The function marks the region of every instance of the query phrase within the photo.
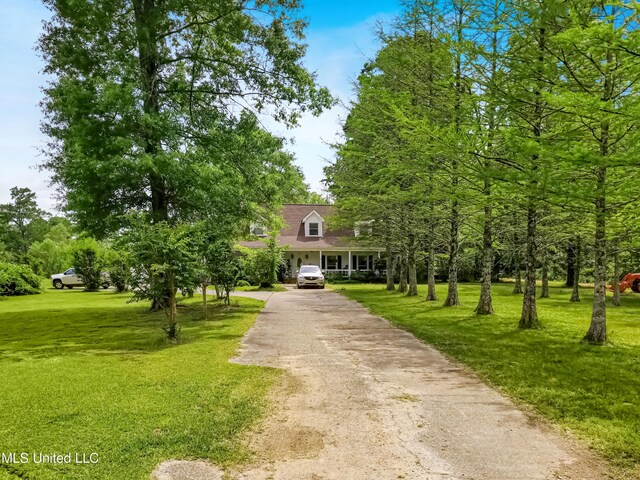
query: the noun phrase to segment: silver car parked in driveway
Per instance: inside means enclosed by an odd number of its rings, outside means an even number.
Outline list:
[[[324,289],[325,283],[325,279],[323,274],[321,270],[318,266],[312,265],[304,265],[299,268],[296,282],[297,288],[310,287],[311,286]]]
[[[76,273],[74,268],[69,268],[63,273],[51,275],[52,286],[58,289],[62,289],[66,287],[71,290],[75,286],[83,286],[84,284],[82,277]],[[102,288],[107,289],[110,285],[110,278],[108,272],[102,272]]]

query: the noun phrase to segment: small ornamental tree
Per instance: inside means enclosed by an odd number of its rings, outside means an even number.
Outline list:
[[[131,282],[134,292],[132,301],[151,300],[158,308],[163,310],[167,319],[167,324],[163,329],[169,339],[175,340],[179,332],[177,321],[177,303],[176,292],[180,289],[196,289],[201,275],[202,266],[198,256],[197,238],[190,225],[179,224],[174,226],[164,222],[149,224],[136,220],[123,239],[129,251],[131,262]]]
[[[228,306],[230,303],[230,293],[235,287],[243,274],[242,262],[235,255],[232,246],[227,242],[220,242],[212,245],[211,254],[208,260],[207,268],[211,275],[211,278],[216,287],[224,292],[224,301]]]
[[[91,292],[97,291],[104,284],[103,272],[106,266],[104,249],[95,239],[89,238],[84,238],[75,242],[72,249],[72,260],[76,274],[82,278],[86,291]]]

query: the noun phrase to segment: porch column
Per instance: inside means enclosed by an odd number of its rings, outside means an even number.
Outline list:
[[[348,277],[352,276],[351,275],[352,264],[351,255],[351,251],[349,251],[348,254]]]
[[[319,266],[322,272],[324,272],[324,270],[322,264],[322,250],[319,250]]]

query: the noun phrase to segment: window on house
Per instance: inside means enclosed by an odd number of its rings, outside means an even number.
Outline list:
[[[317,223],[309,223],[309,236],[318,236],[319,234],[319,224]]]
[[[358,267],[357,269],[361,271],[365,271],[369,269],[368,262],[368,256],[364,255],[358,255],[357,259],[358,261],[357,263]]]
[[[333,255],[328,255],[326,258],[326,268],[329,270],[334,270],[338,268],[338,263],[337,256]]]

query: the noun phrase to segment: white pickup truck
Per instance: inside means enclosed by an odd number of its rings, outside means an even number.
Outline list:
[[[83,279],[80,275],[76,274],[74,268],[68,268],[64,273],[56,274],[51,276],[52,285],[57,289],[62,289],[65,287],[71,289],[75,286],[80,286],[84,285]],[[102,274],[103,280],[102,287],[105,289],[110,286],[110,279],[108,273],[104,272]]]

